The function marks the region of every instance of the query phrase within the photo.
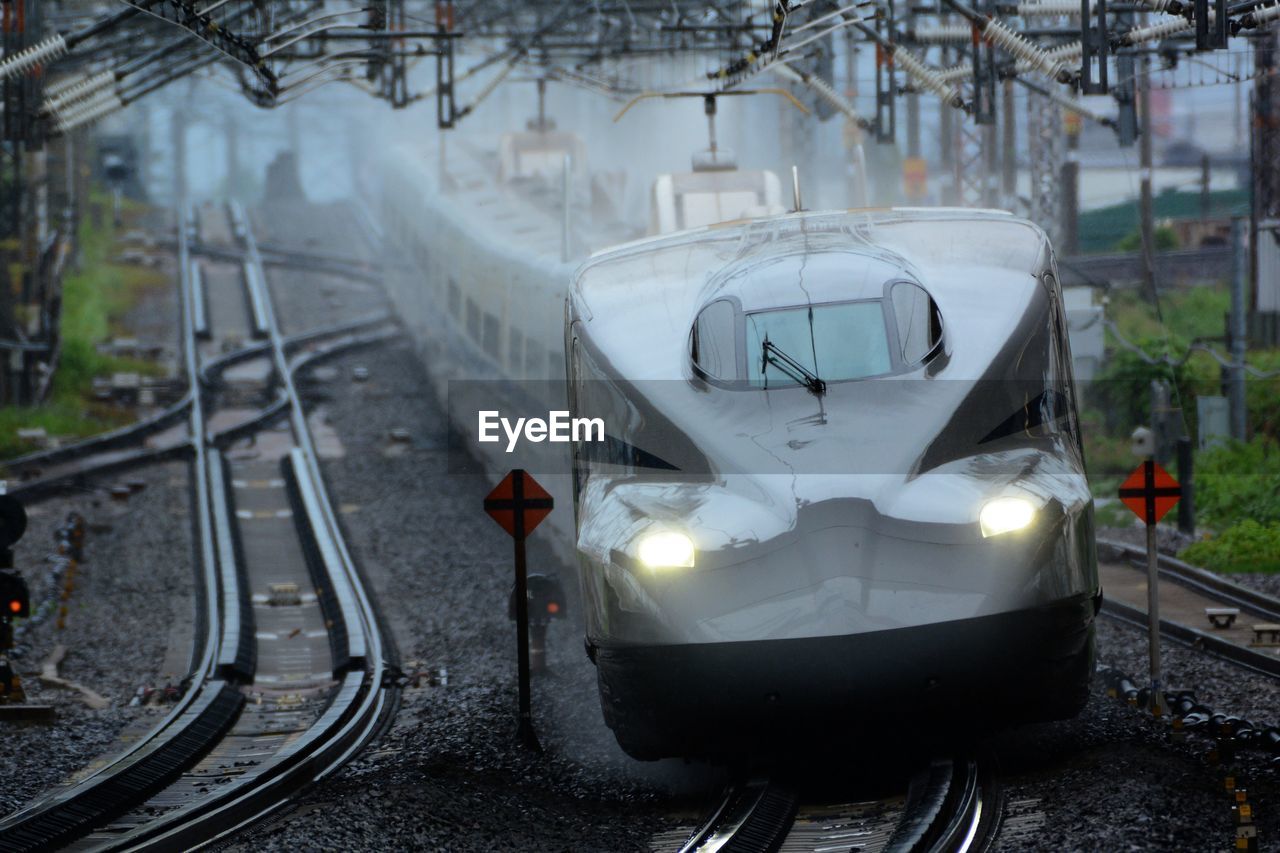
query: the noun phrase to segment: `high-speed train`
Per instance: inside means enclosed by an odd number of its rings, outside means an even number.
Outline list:
[[[1071,717],[1086,699],[1100,589],[1063,305],[1051,246],[1037,226],[998,211],[899,209],[777,213],[650,236],[598,252],[580,266],[563,252],[633,236],[598,209],[602,198],[578,152],[573,180],[590,191],[556,204],[557,176],[520,175],[520,166],[452,153],[448,171],[420,151],[405,148],[386,161],[381,214],[418,268],[389,275],[390,289],[461,432],[475,434],[475,407],[457,403],[475,379],[515,411],[531,382],[548,383],[572,414],[602,419],[605,433],[552,448],[534,472],[558,500],[550,535],[559,554],[576,565],[585,609],[586,647],[597,667],[603,713],[625,751],[640,758],[718,753],[742,738],[827,721],[840,725],[912,717],[934,722],[975,719],[996,723]],[[518,465],[500,444],[472,446],[494,474]],[[565,206],[580,231],[563,233]],[[563,164],[558,151],[530,161]]]

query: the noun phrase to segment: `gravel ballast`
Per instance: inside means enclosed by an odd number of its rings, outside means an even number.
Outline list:
[[[129,473],[146,487],[121,504],[110,500],[104,491],[80,492],[31,505],[29,529],[15,550],[15,563],[23,572],[35,596],[43,592],[56,530],[72,510],[86,519],[85,560],[78,569],[64,629],[59,630],[53,617],[26,632],[16,663],[31,703],[53,705],[57,718],[52,726],[0,723],[0,765],[16,771],[0,773],[0,814],[7,814],[103,754],[124,749],[116,737],[132,724],[142,727],[162,718],[165,707],[129,707],[139,686],[155,683],[164,667],[174,621],[192,622],[194,602],[194,579],[188,511],[189,496],[186,464],[173,463]],[[59,676],[94,691],[110,703],[105,710],[91,710],[76,691],[40,684],[39,668],[58,644],[68,649]],[[189,656],[189,648],[182,648],[179,657]],[[179,626],[178,635],[190,641]]]
[[[711,768],[677,762],[639,763],[620,753],[599,715],[592,668],[582,653],[577,619],[554,624],[550,635],[552,674],[535,679],[535,716],[546,755],[535,759],[513,746],[515,692],[512,631],[504,610],[509,589],[509,541],[477,508],[490,483],[445,474],[443,425],[412,350],[402,344],[349,355],[335,362],[330,382],[308,384],[316,393],[319,412],[342,440],[345,456],[324,463],[334,499],[345,505],[343,518],[354,554],[369,578],[408,672],[423,672],[423,684],[446,669],[448,684],[408,689],[390,734],[276,820],[245,835],[235,848],[283,850],[317,844],[385,849],[644,850],[652,834],[688,822],[714,794],[724,777]],[[1042,813],[1042,824],[1030,837],[1010,831],[997,844],[1000,850],[1219,849],[1231,844],[1230,804],[1222,789],[1222,771],[1205,760],[1210,742],[1193,736],[1177,745],[1144,715],[1105,695],[1099,678],[1088,706],[1078,719],[1016,729],[990,738],[983,744],[997,759],[1010,803]],[[1164,659],[1171,684],[1196,687],[1204,702],[1263,718],[1278,688],[1262,676],[1248,676],[1203,655],[1167,645]],[[1146,667],[1146,635],[1104,618],[1099,621],[1100,660],[1140,678]],[[1265,803],[1280,801],[1264,780],[1253,785],[1264,832],[1273,830]],[[396,426],[412,430],[407,450],[387,438]],[[576,583],[565,577],[572,615],[577,616]],[[351,382],[351,370],[358,365],[370,369],[368,382]],[[1245,765],[1264,773],[1257,760]]]
[[[232,849],[642,850],[655,833],[692,823],[726,778],[716,769],[674,761],[640,764],[622,754],[601,719],[592,668],[582,651],[576,579],[563,573],[570,618],[552,625],[549,640],[550,673],[534,679],[534,715],[545,753],[535,757],[513,745],[515,692],[514,636],[505,612],[510,586],[510,541],[478,509],[491,481],[446,474],[445,418],[430,392],[422,366],[405,342],[342,356],[324,378],[306,382],[313,419],[335,430],[344,454],[322,462],[354,555],[369,581],[406,672],[419,679],[402,694],[402,706],[390,729],[377,743],[273,819],[237,838]],[[1097,678],[1087,707],[1076,719],[1000,732],[980,744],[1000,770],[1011,814],[1032,814],[1001,833],[996,850],[1229,850],[1234,838],[1222,769],[1207,760],[1210,741],[1193,735],[1172,744],[1165,728],[1106,694]],[[1165,644],[1167,682],[1196,689],[1201,700],[1225,711],[1271,721],[1277,686],[1207,656]],[[1098,632],[1100,662],[1141,678],[1147,667],[1145,634],[1101,617]],[[1248,778],[1264,839],[1280,837],[1280,826],[1270,815],[1280,802],[1270,771],[1256,756],[1243,756],[1239,765]],[[332,323],[299,302],[308,296],[292,287],[275,291],[282,314]],[[408,444],[388,439],[396,427],[410,431]],[[351,381],[355,366],[368,367],[368,382]],[[549,565],[545,552],[533,550],[531,567]],[[283,244],[289,237],[282,224],[272,237]]]
[[[491,484],[482,478],[447,475],[442,415],[428,392],[424,373],[407,345],[355,353],[333,362],[339,378],[313,388],[324,398],[319,411],[343,442],[345,456],[324,462],[332,498],[341,505],[349,545],[372,587],[407,673],[421,672],[421,687],[405,689],[400,712],[389,735],[312,793],[283,820],[248,833],[236,849],[294,849],[320,839],[339,848],[358,842],[363,847],[492,850],[643,849],[650,834],[667,827],[674,801],[696,809],[721,779],[716,771],[675,761],[639,764],[622,753],[600,717],[593,668],[583,652],[578,618],[552,623],[548,640],[549,672],[534,679],[535,720],[545,754],[535,756],[514,745],[516,689],[513,628],[506,615],[511,579],[511,540],[478,509]],[[576,579],[564,578],[570,616],[578,617]],[[412,430],[408,448],[387,437],[396,426]],[[370,380],[356,384],[348,378],[356,365],[369,367]],[[546,565],[545,553],[531,549],[531,566]],[[428,685],[443,669],[448,683]]]

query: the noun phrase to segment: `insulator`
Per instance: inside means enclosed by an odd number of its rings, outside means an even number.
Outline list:
[[[79,83],[88,77],[84,74],[71,74],[59,78],[55,81],[46,84],[43,88],[43,93],[46,98],[52,99],[57,97]]]
[[[973,66],[971,62],[962,62],[938,72],[940,79],[950,84],[964,79],[973,74]]]
[[[84,102],[76,105],[76,109],[57,123],[57,129],[64,133],[75,128],[94,121],[108,114],[124,107],[124,102],[113,92],[98,100]]]
[[[1064,67],[1068,66],[1077,65],[1082,55],[1082,45],[1080,41],[1069,43],[1045,50],[1046,55],[1052,59],[1063,63]],[[1015,66],[1017,73],[1022,73],[1034,70],[1038,68],[1020,59]]]
[[[109,101],[117,96],[109,91],[100,93],[90,98],[84,99],[71,103],[64,102],[53,106],[50,112],[50,116],[55,127],[60,127],[67,124],[97,108],[101,103]]]
[[[970,41],[972,37],[972,27],[968,24],[946,24],[933,27],[917,29],[912,33],[915,41],[927,44],[964,43]]]
[[[925,65],[918,59],[907,51],[902,49],[897,49],[892,54],[894,62],[900,66],[925,89],[934,93],[952,106],[958,107],[963,105],[963,99],[947,81],[943,79],[938,71]]]
[[[1033,2],[1024,2],[1016,5],[1016,14],[1023,17],[1038,16],[1080,16],[1082,11],[1081,3],[1074,0],[1033,0]],[[1094,6],[1090,3],[1090,14],[1093,14]]]
[[[1194,21],[1180,17],[1172,17],[1167,20],[1150,26],[1131,29],[1124,34],[1123,40],[1126,44],[1135,45],[1151,41],[1157,41],[1187,30],[1194,26]]]
[[[1046,51],[1047,55],[1055,59],[1065,61],[1080,58],[1083,52],[1082,43],[1079,41],[1057,46]]]
[[[1280,3],[1277,3],[1264,8],[1254,10],[1245,16],[1243,21],[1247,26],[1258,27],[1270,21],[1280,17]]]
[[[982,34],[993,43],[1018,59],[1023,61],[1032,69],[1040,71],[1052,78],[1058,78],[1063,70],[1063,62],[1052,57],[1044,50],[1034,45],[1025,38],[995,19],[988,19]]]
[[[56,34],[48,38],[0,61],[0,81],[23,74],[38,66],[46,64],[66,54],[68,49],[63,37]]]
[[[47,98],[44,106],[45,110],[56,110],[77,101],[85,99],[100,90],[115,84],[115,74],[111,71],[104,71],[85,79],[66,89],[61,93]]]
[[[782,62],[770,66],[770,70],[793,82],[799,82],[811,88],[821,97],[852,121],[861,123],[862,119],[850,102],[836,91],[832,86],[819,76],[815,74],[802,75]]]

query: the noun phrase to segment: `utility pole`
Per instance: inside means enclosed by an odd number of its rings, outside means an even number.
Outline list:
[[[920,156],[920,113],[919,94],[913,91],[906,95],[907,103],[907,157],[916,158]]]
[[[1027,154],[1029,159],[1031,184],[1030,193],[1031,205],[1030,218],[1056,242],[1059,220],[1061,216],[1060,201],[1062,120],[1060,107],[1053,101],[1036,93],[1027,97]]]
[[[1079,144],[1082,125],[1081,117],[1075,113],[1069,113],[1063,117],[1066,134],[1067,149],[1061,167],[1061,191],[1060,252],[1064,255],[1073,255],[1079,252],[1078,228],[1079,222]]]
[[[1152,187],[1152,122],[1149,78],[1150,66],[1150,57],[1144,54],[1139,61],[1138,83],[1140,138],[1140,223],[1143,282],[1152,304],[1157,304],[1157,298],[1154,262],[1155,256]]]
[[[1003,80],[1002,105],[1002,193],[1005,205],[1012,210],[1016,209],[1017,195],[1017,131],[1016,108],[1013,78]]]
[[[1229,334],[1231,361],[1228,390],[1231,435],[1235,440],[1247,441],[1247,420],[1244,367],[1245,363],[1247,330],[1246,319],[1247,283],[1248,262],[1243,244],[1245,234],[1242,217],[1233,217],[1231,231],[1232,273]]]
[[[1252,109],[1253,117],[1251,137],[1251,168],[1253,184],[1250,232],[1251,262],[1249,266],[1250,279],[1256,284],[1249,308],[1254,315],[1251,325],[1255,342],[1272,347],[1280,343],[1280,83],[1277,79],[1277,42],[1280,32],[1273,26],[1255,35],[1255,80]]]
[[[1211,161],[1208,153],[1204,153],[1201,159],[1200,204],[1200,219],[1202,223],[1207,222],[1210,216],[1211,204]]]
[[[954,166],[955,156],[954,109],[939,101],[939,158],[942,174],[951,175],[954,181],[955,171]],[[941,202],[945,205],[960,204],[960,184],[956,182],[951,186],[942,185]],[[954,52],[945,46],[942,49],[942,59],[944,66],[950,63],[954,58]]]

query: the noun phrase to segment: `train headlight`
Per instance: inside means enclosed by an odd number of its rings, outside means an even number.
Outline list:
[[[695,547],[691,538],[680,532],[665,530],[643,534],[639,539],[636,554],[640,562],[652,569],[677,568],[692,568],[694,564]]]
[[[987,502],[981,509],[979,518],[981,531],[984,538],[995,536],[1023,529],[1031,524],[1035,518],[1036,508],[1034,504],[1026,499],[1014,497],[1003,497]]]

